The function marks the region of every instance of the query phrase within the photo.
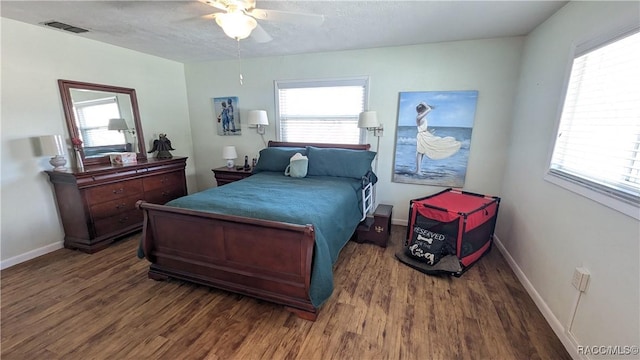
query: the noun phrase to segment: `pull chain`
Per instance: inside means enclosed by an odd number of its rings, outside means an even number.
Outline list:
[[[238,62],[239,80],[240,85],[243,85],[243,79],[241,62],[240,51],[240,39],[237,39],[237,48]]]

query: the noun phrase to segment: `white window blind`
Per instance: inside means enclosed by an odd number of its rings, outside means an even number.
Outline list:
[[[595,49],[590,49],[580,54],[574,59],[550,166],[550,173],[614,198],[638,206],[640,199],[640,35],[636,29],[635,33]]]
[[[276,94],[277,114],[279,137],[280,141],[355,144],[362,143],[364,132],[357,126],[359,113],[365,110],[366,104],[368,79],[364,78],[356,79],[307,81],[294,81],[290,82],[276,81]]]
[[[104,146],[116,144],[120,144],[126,142],[124,133],[112,130],[108,130],[109,119],[121,117],[116,97],[106,98],[75,103],[76,116],[79,126],[81,139],[86,147]]]

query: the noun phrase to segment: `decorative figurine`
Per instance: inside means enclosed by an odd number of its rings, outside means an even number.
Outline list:
[[[172,148],[171,142],[166,136],[166,134],[159,134],[159,139],[153,141],[153,148],[147,153],[151,153],[157,151],[155,157],[161,159],[165,159],[172,158],[172,154],[168,150],[176,150]]]
[[[252,168],[255,168],[257,164],[257,158],[254,157],[252,160]]]
[[[248,162],[248,156],[245,155],[244,160],[244,171],[248,171],[252,169],[251,168]]]

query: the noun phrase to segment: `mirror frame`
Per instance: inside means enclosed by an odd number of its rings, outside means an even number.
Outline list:
[[[129,95],[131,101],[134,123],[135,123],[138,148],[137,160],[147,160],[146,150],[135,89],[114,86],[89,83],[59,79],[58,82],[66,121],[70,137],[79,139],[80,135],[76,122],[75,115],[73,109],[73,101],[71,95],[71,89],[81,89],[124,94]],[[85,158],[84,151],[84,147],[81,147],[79,152],[85,166],[104,164],[110,164],[110,159],[108,156]]]

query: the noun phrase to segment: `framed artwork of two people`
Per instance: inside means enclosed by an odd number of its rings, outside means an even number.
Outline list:
[[[232,96],[226,97],[217,97],[212,99],[213,105],[215,122],[218,135],[224,136],[241,135],[241,128],[238,101],[238,97]]]

